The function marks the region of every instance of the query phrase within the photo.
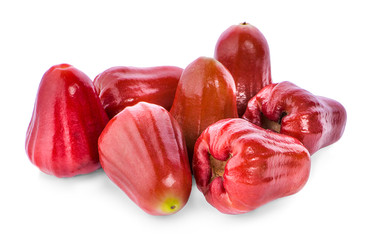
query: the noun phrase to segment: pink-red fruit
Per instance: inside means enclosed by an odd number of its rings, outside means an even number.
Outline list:
[[[40,83],[35,103],[32,117],[27,131],[26,140],[26,151],[29,158],[42,172],[60,177],[71,177],[80,174],[85,174],[94,171],[100,167],[98,152],[98,137],[108,121],[108,118],[94,89],[93,84],[87,75],[70,65],[66,64],[60,64],[52,67],[45,73]]]
[[[175,213],[182,209],[188,200],[190,193],[192,180],[185,142],[182,133],[181,129],[176,121],[164,108],[154,104],[141,102],[133,106],[126,108],[110,120],[99,139],[99,151],[101,164],[108,177],[119,187],[141,208],[148,213],[154,215],[167,215]]]

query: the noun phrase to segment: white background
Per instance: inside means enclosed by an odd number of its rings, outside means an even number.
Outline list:
[[[157,239],[336,239],[371,239],[372,193],[372,142],[371,138],[372,100],[371,79],[372,57],[372,13],[367,1],[311,1],[307,4],[296,1],[182,1],[68,1],[5,1],[0,2],[0,81],[1,85],[0,149],[1,155],[0,239],[136,239],[140,238]],[[121,65],[140,66],[177,65],[183,68],[199,56],[213,56],[215,44],[220,34],[230,26],[245,21],[254,24],[265,35],[270,47],[273,82],[288,80],[314,93],[338,100],[345,106],[348,116],[346,131],[340,141],[331,146],[321,150],[312,156],[312,168],[308,184],[297,194],[276,200],[249,213],[234,216],[222,214],[208,204],[194,185],[188,204],[175,215],[163,217],[150,216],[141,210],[117,187],[111,182],[102,170],[83,176],[66,179],[61,179],[41,173],[27,158],[24,148],[25,134],[30,119],[39,82],[44,72],[53,65],[65,62],[73,65],[92,78],[109,67]]]

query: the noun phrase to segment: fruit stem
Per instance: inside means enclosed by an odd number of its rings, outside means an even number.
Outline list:
[[[280,117],[279,121],[273,121],[267,118],[265,115],[261,114],[261,122],[262,128],[271,130],[275,132],[280,133],[281,129],[281,125],[283,117],[284,117],[288,114],[284,112],[283,112]]]
[[[215,178],[219,177],[223,177],[225,171],[225,167],[228,161],[232,156],[230,153],[230,156],[225,160],[220,160],[213,157],[212,154],[209,154],[210,165],[211,167],[211,172],[212,174],[210,182],[212,182]]]

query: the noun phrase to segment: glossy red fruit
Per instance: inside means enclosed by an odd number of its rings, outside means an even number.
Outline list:
[[[238,25],[234,25],[230,27],[222,33],[217,42],[215,49],[215,58],[223,64],[231,73],[235,81],[237,92],[237,105],[239,117],[243,115],[246,109],[248,101],[261,89],[265,86],[271,83],[271,71],[269,47],[267,42],[264,36],[257,28],[250,24],[244,22]]]
[[[39,167],[42,172],[60,177],[71,177],[80,174],[90,173],[100,167],[98,152],[98,137],[108,121],[108,118],[104,110],[96,93],[92,82],[87,75],[70,65],[66,64],[60,64],[52,67],[45,73],[40,83],[35,103],[33,114],[27,131],[26,140],[26,151],[28,156],[32,163]]]
[[[184,134],[190,159],[192,159],[194,145],[201,132],[210,125],[222,119],[237,117],[235,87],[234,81],[231,75],[222,64],[212,58],[200,57],[188,65],[185,69],[180,79],[177,89],[174,102],[170,112],[173,115],[180,125]]]
[[[334,143],[340,139],[343,134],[346,125],[347,115],[345,108],[338,101],[324,97],[314,95],[308,91],[301,88],[290,82],[282,82],[269,85],[263,89],[253,98],[249,102],[246,112],[242,117],[261,127],[294,137],[300,140],[309,151],[311,155],[322,148]]]
[[[148,213],[154,215],[170,215],[182,209],[188,200],[190,194],[192,181],[185,143],[181,129],[175,119],[163,108],[157,105],[143,102],[141,102],[133,106],[126,108],[113,118],[109,122],[99,138],[99,147],[100,159],[103,169],[111,180],[119,187],[141,208]]]
[[[157,104],[163,107],[169,111],[173,103],[174,97],[179,79],[182,73],[183,69],[175,66],[166,66],[150,67],[144,68],[119,66],[108,69],[97,76],[94,81],[94,84],[107,114],[111,118],[117,114],[127,106],[131,106],[141,101]]]
[[[310,155],[306,148],[296,139],[285,135],[272,132],[261,128],[243,119],[236,118],[222,120],[208,127],[201,135],[196,143],[192,167],[197,186],[210,204],[220,211],[227,214],[239,214],[248,212],[275,199],[296,193],[304,186],[309,176],[310,168]]]

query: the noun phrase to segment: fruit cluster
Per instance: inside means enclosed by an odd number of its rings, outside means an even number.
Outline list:
[[[113,67],[101,73],[92,81],[82,72],[68,64],[55,65],[44,74],[39,87],[32,117],[26,134],[26,151],[29,158],[42,172],[60,177],[69,177],[94,171],[101,167],[110,179],[128,195],[140,208],[152,215],[169,215],[182,209],[187,202],[191,191],[193,174],[197,186],[210,204],[223,213],[232,214],[246,213],[272,200],[296,193],[304,186],[308,179],[311,165],[310,156],[318,150],[335,142],[341,138],[346,124],[346,111],[340,103],[331,99],[317,96],[289,82],[272,83],[271,77],[269,47],[260,30],[249,24],[243,23],[229,27],[217,41],[214,58],[200,57],[183,69],[173,66],[165,66],[144,68],[128,67]]]

